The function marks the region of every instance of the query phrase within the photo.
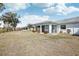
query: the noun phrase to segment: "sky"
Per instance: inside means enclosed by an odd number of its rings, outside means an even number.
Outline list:
[[[0,16],[5,13],[7,12],[11,12],[9,11],[14,12],[16,12],[19,16],[20,14],[20,19],[19,17],[20,23],[16,26],[19,27],[24,27],[28,25],[26,24],[32,24],[41,22],[46,21],[57,21],[66,19],[79,16],[79,3],[6,3],[4,4],[6,9],[0,13]]]

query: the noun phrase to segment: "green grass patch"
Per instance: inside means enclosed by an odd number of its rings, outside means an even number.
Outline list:
[[[0,29],[0,33],[4,33],[8,31],[5,29]]]

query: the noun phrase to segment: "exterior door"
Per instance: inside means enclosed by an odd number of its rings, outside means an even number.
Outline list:
[[[43,24],[42,28],[42,32],[44,32],[44,30],[45,26]]]

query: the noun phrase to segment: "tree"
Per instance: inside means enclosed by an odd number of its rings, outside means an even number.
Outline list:
[[[0,3],[0,12],[2,12],[5,8],[4,4],[2,3]]]
[[[32,30],[31,29],[33,26],[34,25],[28,24],[27,28],[28,26],[28,29]]]
[[[14,31],[16,27],[19,22],[20,22],[18,18],[21,17],[16,14],[18,13],[11,13],[11,17],[12,15],[11,19],[12,17],[11,25],[14,29]]]
[[[1,19],[4,23],[5,24],[4,28],[7,28],[7,30],[10,28],[12,28],[14,31],[16,27],[19,22],[20,22],[18,18],[20,17],[16,14],[18,13],[10,12],[8,12],[6,13],[3,15],[2,15]]]
[[[2,12],[5,8],[4,4],[2,3],[0,3],[0,12]],[[1,26],[1,22],[0,24]],[[1,19],[0,18],[0,20],[1,20]]]
[[[2,3],[0,3],[0,12],[2,12],[5,8],[4,4]],[[1,19],[0,18],[0,20],[1,20]],[[1,24],[0,23],[0,25],[1,25]]]

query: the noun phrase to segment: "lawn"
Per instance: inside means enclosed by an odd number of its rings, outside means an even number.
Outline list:
[[[9,32],[1,33],[0,36],[0,55],[10,55],[8,56],[13,55],[15,55],[19,56],[17,55],[21,56],[19,55],[26,56],[30,55],[28,56],[33,55],[31,56],[36,55],[34,56],[41,55],[47,56],[50,55],[48,56],[59,55],[73,55],[71,56],[76,55],[76,56],[79,55],[79,37],[77,36],[73,36],[65,34],[61,34],[55,35],[44,34],[34,33],[30,31],[15,31],[13,32]]]

